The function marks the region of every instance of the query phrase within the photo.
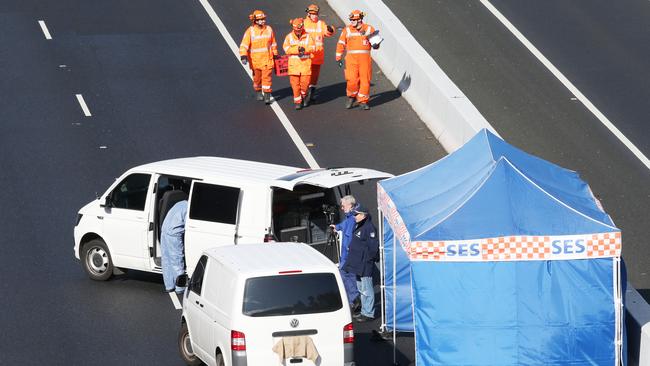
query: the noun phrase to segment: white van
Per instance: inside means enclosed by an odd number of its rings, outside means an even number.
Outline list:
[[[276,243],[272,244],[232,245],[209,249],[203,253],[189,282],[183,300],[183,310],[178,341],[180,355],[190,365],[205,364],[221,366],[291,365],[314,366],[354,366],[353,355],[354,332],[346,295],[338,269],[330,260],[308,245],[297,243]],[[308,347],[284,348],[288,353],[281,354],[282,345],[296,341]]]
[[[106,280],[119,268],[160,273],[160,229],[166,212],[179,200],[189,200],[188,216],[186,220],[185,249],[187,271],[190,275],[203,249],[220,245],[250,243],[266,241],[292,241],[309,243],[321,251],[334,253],[327,231],[329,221],[338,221],[337,204],[340,196],[350,192],[350,183],[390,177],[388,173],[358,168],[306,169],[249,161],[212,157],[192,157],[155,162],[130,169],[115,181],[105,193],[79,210],[74,233],[74,254],[90,277],[96,280]],[[336,255],[332,254],[331,259],[336,260]]]

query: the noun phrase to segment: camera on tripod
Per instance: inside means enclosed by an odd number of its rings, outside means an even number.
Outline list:
[[[327,204],[322,204],[322,209],[326,219],[326,223],[328,226],[331,225],[335,223],[335,218],[338,212],[337,207],[333,205]]]

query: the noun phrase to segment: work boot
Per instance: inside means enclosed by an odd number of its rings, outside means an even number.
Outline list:
[[[316,97],[315,93],[316,87],[310,87],[308,93],[308,99],[310,103],[314,103],[312,102],[316,101]]]
[[[264,93],[260,91],[258,92],[257,92],[256,96],[256,100],[259,101],[265,100],[264,99],[264,95],[263,95]]]
[[[361,106],[363,110],[370,110],[370,108],[368,104],[366,103],[362,103]]]
[[[354,97],[348,97],[348,99],[345,106],[346,109],[351,109],[353,106],[355,99]]]
[[[301,110],[302,108],[302,103],[297,103],[299,104],[295,104],[295,110]]]
[[[302,106],[303,108],[308,106],[309,102],[309,95],[307,95],[303,97],[302,102]]]
[[[263,99],[266,105],[271,104],[271,93],[264,93]]]

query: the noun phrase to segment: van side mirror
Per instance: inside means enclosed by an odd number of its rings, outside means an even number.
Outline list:
[[[109,207],[107,208],[113,207],[113,203],[111,195],[110,194],[105,197],[105,201],[99,205],[101,206],[99,207]]]
[[[188,279],[188,278],[187,274],[181,274],[176,278],[175,285],[177,287],[187,287]]]

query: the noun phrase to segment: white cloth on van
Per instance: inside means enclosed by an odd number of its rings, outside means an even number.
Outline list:
[[[307,358],[308,359],[315,363],[319,356],[318,352],[311,337],[307,336],[291,336],[289,337],[284,337],[277,342],[273,347],[272,350],[279,355],[280,362],[283,363],[286,358],[299,357]]]

